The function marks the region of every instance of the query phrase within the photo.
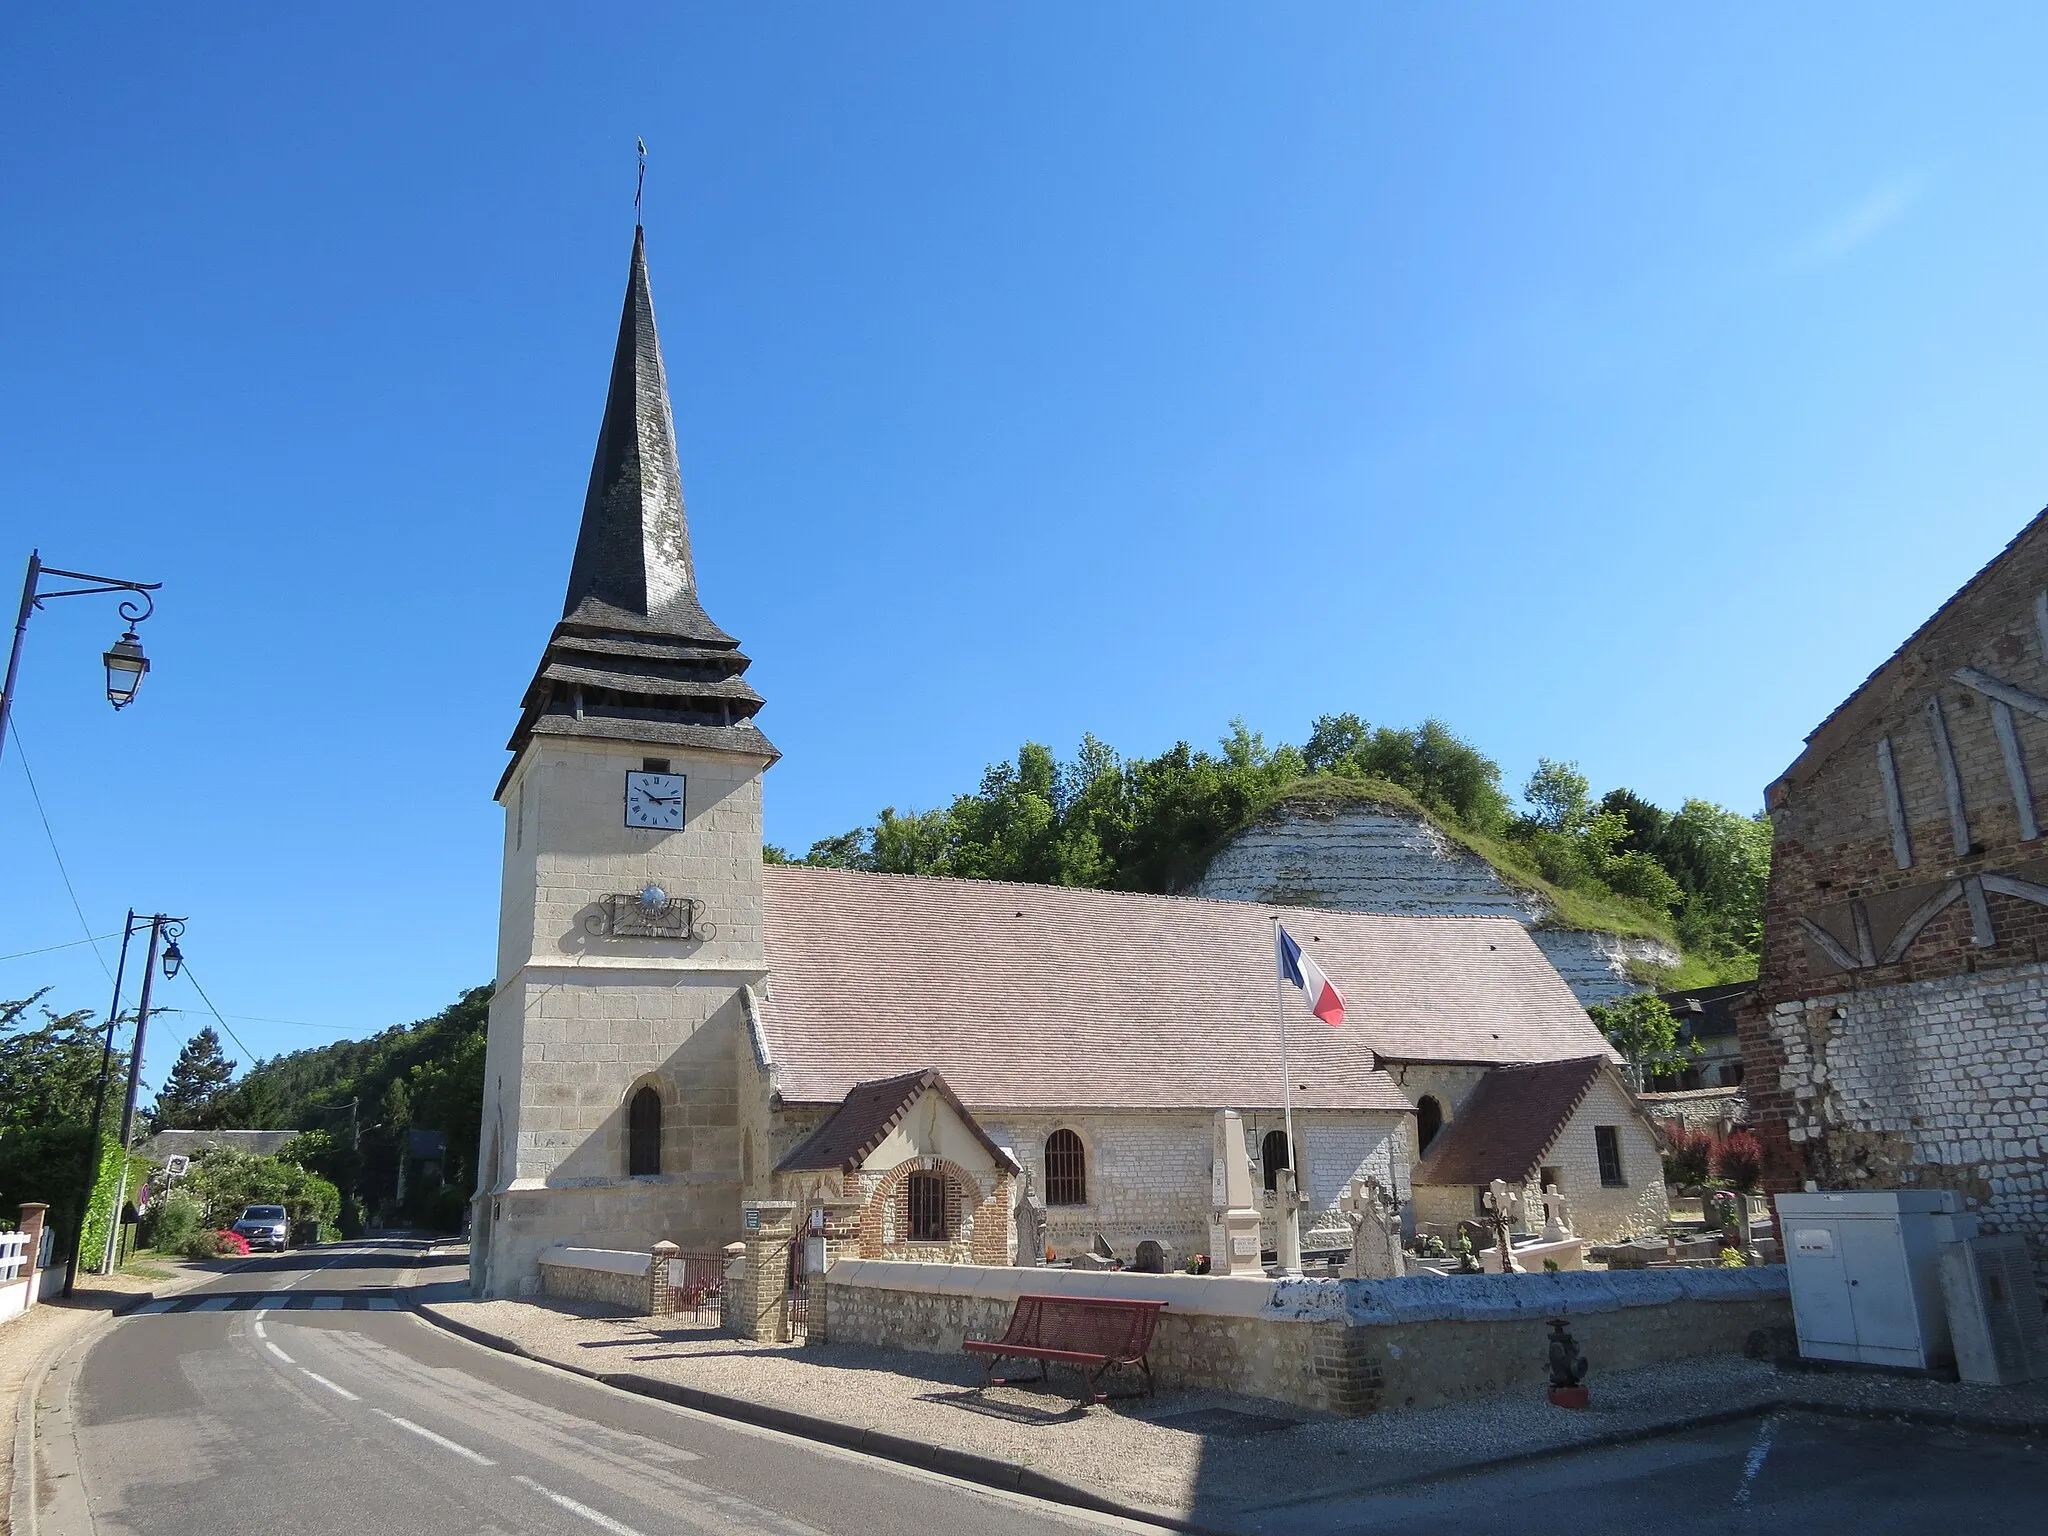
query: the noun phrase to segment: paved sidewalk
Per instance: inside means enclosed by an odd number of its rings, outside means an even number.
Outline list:
[[[1988,1389],[1861,1373],[1782,1371],[1768,1363],[1723,1357],[1593,1377],[1593,1408],[1579,1412],[1552,1408],[1538,1391],[1424,1410],[1394,1410],[1359,1419],[1316,1418],[1271,1403],[1214,1392],[1161,1390],[1157,1398],[1090,1407],[1077,1402],[1074,1378],[1056,1376],[1051,1388],[979,1388],[980,1365],[963,1355],[935,1355],[843,1345],[774,1346],[611,1315],[598,1306],[562,1301],[474,1301],[439,1285],[420,1298],[428,1316],[575,1371],[667,1384],[996,1459],[1168,1522],[1222,1528],[1258,1509],[1392,1486],[1513,1459],[1639,1438],[1792,1403],[1859,1415],[1901,1413],[1986,1428],[2048,1431],[2048,1391]]]

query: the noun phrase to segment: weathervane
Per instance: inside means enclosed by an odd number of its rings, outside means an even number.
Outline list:
[[[636,217],[636,228],[641,222],[642,196],[646,166],[647,149],[643,138],[636,137],[637,155],[637,172],[634,202]]]

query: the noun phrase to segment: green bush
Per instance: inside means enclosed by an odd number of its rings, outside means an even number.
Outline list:
[[[219,1257],[220,1243],[217,1233],[208,1227],[192,1231],[179,1250],[186,1259],[203,1260]]]
[[[151,1204],[142,1226],[141,1239],[146,1246],[165,1253],[182,1252],[190,1238],[205,1225],[206,1208],[201,1201],[181,1188],[173,1188]]]

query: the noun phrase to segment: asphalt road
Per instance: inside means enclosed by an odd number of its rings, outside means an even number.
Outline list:
[[[283,1255],[246,1266],[163,1309],[122,1319],[45,1388],[65,1398],[83,1494],[53,1512],[68,1524],[88,1513],[97,1536],[447,1536],[451,1533],[642,1536],[905,1532],[933,1536],[1150,1529],[1058,1508],[632,1396],[467,1343],[421,1321],[381,1294],[421,1259],[417,1244],[374,1242]],[[459,1278],[457,1269],[425,1272],[424,1280]],[[45,1519],[42,1536],[75,1536]]]
[[[644,1536],[678,1533],[908,1533],[912,1536],[1033,1536],[1042,1532],[1157,1531],[989,1490],[623,1393],[456,1339],[403,1310],[391,1291],[421,1259],[419,1245],[383,1241],[261,1259],[173,1302],[118,1322],[54,1371],[42,1394],[55,1502],[40,1536],[445,1536],[449,1533]],[[2048,1450],[2015,1438],[1787,1414],[1364,1496],[1274,1506],[1224,1522],[1249,1536],[1486,1530],[1659,1533],[1789,1530],[1860,1535],[2048,1529],[2040,1492]],[[424,1281],[461,1278],[453,1267],[423,1271]]]
[[[1974,1434],[1891,1422],[1784,1413],[1598,1451],[1568,1454],[1378,1494],[1270,1509],[1234,1522],[1244,1532],[1312,1536],[1359,1531],[1403,1536],[1500,1529],[1593,1536],[1698,1536],[1730,1532],[1812,1533],[1816,1536],[1947,1536],[2048,1530],[2042,1486],[2048,1451],[2018,1437]]]

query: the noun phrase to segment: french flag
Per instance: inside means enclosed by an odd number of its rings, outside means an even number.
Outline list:
[[[1342,1025],[1345,1015],[1345,1001],[1341,992],[1282,926],[1276,924],[1278,973],[1281,980],[1292,984],[1303,991],[1311,1012],[1333,1028]]]

